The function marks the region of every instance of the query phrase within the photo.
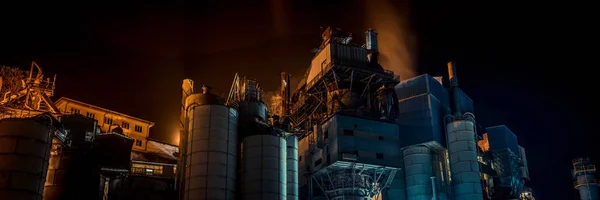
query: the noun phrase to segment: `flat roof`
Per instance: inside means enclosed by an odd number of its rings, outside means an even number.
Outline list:
[[[108,113],[116,115],[120,115],[120,116],[132,119],[143,122],[151,125],[149,126],[151,127],[155,125],[155,123],[150,121],[135,117],[104,108],[90,104],[65,97],[61,97],[54,103],[56,104],[60,103],[62,101],[74,103],[97,110],[100,110],[105,112]]]

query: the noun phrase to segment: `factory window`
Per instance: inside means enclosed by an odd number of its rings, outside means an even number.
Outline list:
[[[129,123],[128,123],[124,121],[123,121],[121,125],[122,128],[129,129]]]
[[[162,175],[163,170],[163,166],[158,165],[142,164],[136,163],[132,163],[131,173],[134,174],[138,174],[151,175],[158,176]]]
[[[90,118],[95,119],[95,114],[88,112],[86,113],[86,117]]]
[[[384,157],[382,153],[376,153],[376,158],[379,159],[383,159]]]
[[[384,136],[379,136],[378,139],[380,140],[384,140],[383,137]]]
[[[345,129],[343,131],[343,135],[349,136],[353,136],[354,135],[354,131],[353,130],[349,130]]]
[[[142,132],[142,127],[137,125],[135,125],[135,131],[138,132]]]
[[[104,119],[104,123],[109,124],[109,125],[112,124],[113,121],[112,118],[105,117]]]
[[[73,108],[70,109],[70,110],[72,114],[80,114],[80,110]]]
[[[322,159],[320,158],[316,161],[315,161],[314,165],[315,167],[320,165],[322,163]]]
[[[142,146],[142,141],[140,140],[136,140],[135,143],[136,141],[135,145],[138,146]]]

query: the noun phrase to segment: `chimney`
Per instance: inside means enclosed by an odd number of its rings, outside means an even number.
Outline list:
[[[281,108],[281,114],[282,116],[286,116],[290,114],[289,107],[290,102],[291,98],[290,93],[290,82],[291,76],[289,73],[283,72],[281,74],[281,95],[282,99]]]
[[[460,116],[462,113],[460,106],[459,90],[457,77],[456,74],[456,67],[454,62],[447,62],[450,85],[450,89],[451,103],[450,101],[452,111],[455,116]]]

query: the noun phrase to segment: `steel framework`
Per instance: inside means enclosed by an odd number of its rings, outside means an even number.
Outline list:
[[[290,118],[297,132],[307,132],[313,125],[322,123],[326,119],[336,113],[327,112],[327,104],[333,102],[328,102],[327,95],[332,91],[341,91],[335,95],[342,96],[353,93],[352,92],[357,90],[360,94],[359,98],[366,98],[368,102],[366,107],[346,109],[338,111],[347,114],[378,119],[381,119],[381,113],[376,102],[375,93],[381,89],[387,83],[394,85],[399,82],[399,77],[394,75],[393,72],[380,68],[367,68],[366,64],[340,63],[334,61],[331,62],[309,82],[297,90],[294,95],[295,104],[292,107]],[[395,120],[395,118],[389,118],[389,120]],[[306,134],[301,134],[302,138]]]
[[[381,191],[390,185],[394,178],[398,169],[397,168],[351,162],[343,161],[339,161],[312,174],[311,177],[312,182],[316,183],[327,199],[331,200],[346,199],[371,199],[381,193]]]

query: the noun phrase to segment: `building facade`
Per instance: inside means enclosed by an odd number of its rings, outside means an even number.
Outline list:
[[[154,122],[149,121],[138,118],[114,111],[65,97],[61,97],[55,104],[59,111],[64,114],[80,114],[90,118],[95,119],[102,132],[111,132],[112,129],[119,127],[123,129],[123,134],[135,140],[132,150],[137,151],[146,151],[150,128],[154,126]]]

